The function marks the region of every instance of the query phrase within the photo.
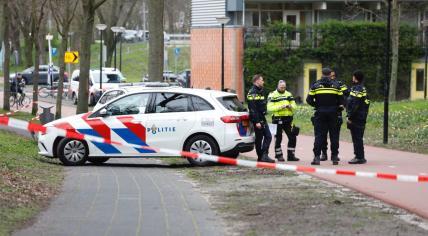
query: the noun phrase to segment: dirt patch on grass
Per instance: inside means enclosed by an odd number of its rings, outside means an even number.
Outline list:
[[[224,166],[215,166],[202,168],[189,168],[183,171],[195,181],[200,190],[207,196],[214,209],[220,214],[227,224],[228,235],[366,235],[428,235],[428,226],[427,222],[416,216],[340,186],[319,180],[306,175],[274,170],[258,169]]]
[[[0,235],[8,235],[13,231],[29,223],[35,215],[48,205],[51,199],[59,192],[63,178],[62,166],[58,162],[39,157],[37,153],[37,144],[32,139],[24,138],[8,132],[0,131],[0,230]]]

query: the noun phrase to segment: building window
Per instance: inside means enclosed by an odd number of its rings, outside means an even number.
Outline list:
[[[424,69],[417,69],[416,72],[416,91],[424,91],[423,84],[424,86]]]
[[[278,22],[282,22],[283,20],[282,12],[270,11],[262,11],[261,14],[261,22],[262,26],[266,26],[270,23]]]

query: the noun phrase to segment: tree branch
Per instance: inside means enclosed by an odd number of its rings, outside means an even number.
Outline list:
[[[103,4],[106,0],[99,0],[99,1],[94,3],[93,8],[95,10]]]

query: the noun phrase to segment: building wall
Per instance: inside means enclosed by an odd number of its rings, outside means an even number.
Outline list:
[[[219,90],[221,89],[221,27],[212,27],[210,28],[193,28],[191,31],[191,58],[192,86],[195,88],[207,88]],[[235,90],[240,100],[244,99],[243,65],[243,54],[244,50],[243,43],[243,27],[225,27],[224,40],[225,44],[224,67],[225,88],[227,88]]]

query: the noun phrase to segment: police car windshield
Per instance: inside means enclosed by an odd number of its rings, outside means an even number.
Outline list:
[[[216,99],[227,109],[231,111],[240,112],[246,112],[247,110],[243,105],[238,99],[236,96],[228,96],[224,97],[220,97]]]

